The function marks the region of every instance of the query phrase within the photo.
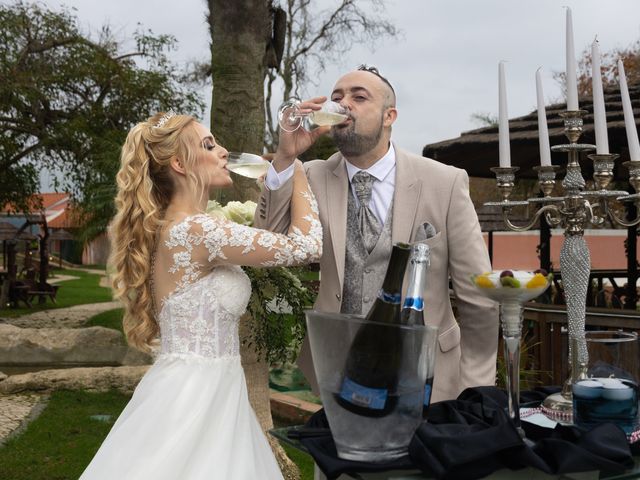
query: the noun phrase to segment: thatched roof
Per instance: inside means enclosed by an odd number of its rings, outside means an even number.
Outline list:
[[[423,155],[437,160],[443,163],[464,168],[470,176],[494,178],[494,174],[488,168],[498,166],[498,126],[490,126],[462,133],[460,137],[428,145],[423,148]],[[539,154],[537,110],[527,115],[509,120],[511,155],[512,166],[520,166],[520,171],[516,173],[517,178],[537,178],[536,173],[532,170],[533,166],[539,165]],[[618,179],[627,179],[627,169],[620,164],[629,159],[628,146],[620,93],[618,87],[605,90],[608,135],[610,152],[620,154],[614,173]],[[567,108],[563,102],[546,107],[547,119],[551,146],[569,143],[564,134],[563,120],[557,115]],[[585,115],[583,133],[579,141],[581,143],[595,144],[595,135],[593,121],[593,106],[591,97],[581,97],[580,108],[589,112]],[[640,125],[640,84],[629,87],[636,122],[636,126]],[[567,162],[567,153],[552,153],[552,164],[565,167]],[[592,173],[591,162],[587,159],[581,163],[585,179],[591,179]]]

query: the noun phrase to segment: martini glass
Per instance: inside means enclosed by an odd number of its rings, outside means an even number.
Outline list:
[[[473,283],[482,294],[500,304],[500,319],[504,344],[504,351],[507,374],[506,378],[508,398],[508,413],[522,437],[524,438],[524,432],[521,426],[519,410],[519,395],[520,391],[519,378],[519,371],[520,349],[523,314],[523,303],[537,297],[549,287],[552,276],[534,272],[513,270],[504,270],[484,273],[471,276]]]

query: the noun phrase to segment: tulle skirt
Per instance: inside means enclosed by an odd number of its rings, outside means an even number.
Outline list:
[[[244,374],[239,357],[215,359],[192,356],[165,355],[160,357],[139,383],[131,400],[123,411],[80,480],[228,480],[283,479],[280,470],[265,436],[249,403]]]

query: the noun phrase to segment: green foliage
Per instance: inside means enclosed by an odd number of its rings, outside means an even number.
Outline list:
[[[128,130],[136,123],[161,110],[172,108],[177,111],[198,115],[202,110],[202,100],[181,83],[182,78],[167,58],[166,53],[176,46],[175,38],[167,35],[156,36],[140,27],[133,35],[133,46],[128,52],[116,40],[110,29],[104,26],[95,39],[80,30],[78,19],[67,9],[51,10],[45,4],[17,1],[7,5],[0,5],[0,204],[10,200],[21,206],[26,198],[37,189],[39,171],[44,168],[55,170],[65,175],[61,187],[73,193],[90,224],[84,238],[89,238],[103,231],[113,213],[114,177],[119,165],[119,151]]]
[[[2,479],[23,480],[69,480],[78,478],[86,467],[111,428],[115,420],[128,401],[130,397],[114,391],[105,393],[93,393],[77,391],[60,391],[52,394],[47,406],[41,415],[30,424],[24,433],[8,441],[6,445],[0,449],[0,468]],[[108,422],[91,419],[95,414],[112,416]]]
[[[251,280],[252,288],[252,294],[248,306],[248,310],[255,322],[248,341],[258,354],[264,357],[270,362],[294,360],[306,331],[304,309],[310,308],[314,300],[312,292],[301,283],[300,276],[304,270],[300,268],[283,267],[267,268],[258,268],[244,267],[245,271]]]

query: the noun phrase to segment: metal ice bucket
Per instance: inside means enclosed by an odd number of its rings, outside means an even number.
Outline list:
[[[414,432],[422,421],[425,384],[425,379],[433,377],[437,329],[430,326],[405,326],[366,321],[362,316],[326,313],[310,310],[305,313],[314,367],[320,390],[320,394],[339,457],[352,460],[372,462],[388,461],[405,455]],[[345,368],[351,345],[357,333],[365,325],[378,330],[375,335],[397,335],[401,351],[396,386],[388,391],[389,398],[393,398],[393,409],[385,416],[373,417],[357,414],[343,407],[339,402],[343,384]],[[386,356],[386,352],[371,352],[372,361],[374,356]]]

